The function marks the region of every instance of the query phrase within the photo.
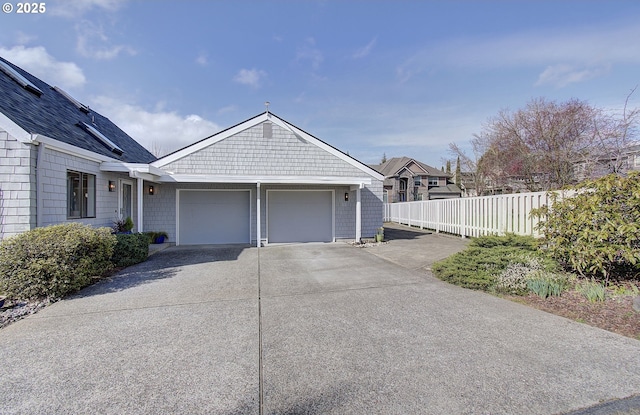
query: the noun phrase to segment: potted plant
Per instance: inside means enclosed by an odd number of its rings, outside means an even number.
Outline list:
[[[131,233],[132,230],[134,226],[134,224],[130,216],[125,219],[118,219],[113,222],[113,224],[112,228],[114,232],[114,233],[127,234]]]
[[[168,234],[164,231],[159,231],[157,232],[153,232],[153,237],[152,239],[154,244],[161,244],[165,242],[165,240],[168,240]]]
[[[378,242],[383,242],[384,238],[384,229],[382,226],[380,229],[379,227],[375,236],[375,241]]]

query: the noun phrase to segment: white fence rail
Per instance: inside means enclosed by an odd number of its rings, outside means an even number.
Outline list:
[[[384,222],[391,222],[458,235],[474,237],[491,234],[502,235],[506,233],[512,233],[523,235],[539,236],[535,228],[538,220],[530,215],[531,210],[549,204],[550,200],[548,192],[537,192],[478,197],[394,203],[388,203],[384,205]]]

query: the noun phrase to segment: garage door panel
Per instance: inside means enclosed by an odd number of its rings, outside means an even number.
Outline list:
[[[270,191],[268,195],[268,242],[273,243],[300,242],[333,242],[333,193],[329,191]]]
[[[179,232],[179,244],[219,244],[250,243],[250,200],[248,191],[182,191],[180,195]]]

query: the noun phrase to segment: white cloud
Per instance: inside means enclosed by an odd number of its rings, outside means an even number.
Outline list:
[[[252,68],[254,69],[242,69],[237,73],[233,79],[236,82],[241,84],[250,86],[258,89],[261,85],[261,81],[268,75],[265,71]]]
[[[184,116],[172,111],[158,111],[152,112],[138,106],[123,102],[115,98],[104,96],[99,96],[91,100],[98,112],[107,117],[133,138],[150,151],[161,150],[164,154],[174,151],[211,135],[219,131],[220,127],[213,122],[194,114]],[[163,108],[161,104],[156,108]]]
[[[377,41],[377,38],[373,38],[367,45],[359,49],[354,53],[353,58],[355,59],[359,59],[365,57],[370,54],[374,47]]]
[[[96,8],[112,12],[116,11],[129,0],[59,0],[51,3],[51,5],[47,4],[47,11],[50,11],[52,15],[68,18],[74,18],[82,15],[92,9]]]
[[[610,65],[606,65],[595,67],[582,68],[567,64],[550,65],[540,74],[538,80],[534,85],[539,86],[549,84],[561,88],[573,83],[577,83],[598,77],[609,72],[610,68]]]
[[[434,66],[445,67],[453,66],[468,69],[489,69],[505,67],[543,67],[547,69],[540,75],[539,83],[551,77],[559,76],[560,71],[564,74],[555,84],[580,82],[605,74],[612,65],[623,63],[640,63],[640,49],[630,39],[640,38],[640,26],[635,23],[626,25],[620,24],[615,26],[589,27],[567,31],[536,31],[483,39],[469,38],[461,38],[426,47],[418,51],[399,64],[396,70],[398,78],[405,81]],[[571,66],[572,70],[567,70],[565,65]]]
[[[317,70],[324,59],[322,52],[316,47],[316,43],[314,38],[310,37],[311,38],[307,38],[302,46],[298,48],[296,59],[298,62],[303,61],[309,61],[313,69]]]
[[[205,52],[201,52],[197,57],[195,60],[196,63],[201,66],[207,66],[208,64],[208,58]]]
[[[81,87],[86,83],[86,79],[81,69],[74,62],[62,62],[58,61],[46,51],[45,47],[39,46],[35,47],[15,46],[9,49],[0,46],[0,55],[11,62],[52,85],[56,85],[66,89],[72,89]]]
[[[34,41],[37,39],[37,36],[27,34],[21,31],[18,31],[16,38],[16,43],[20,45],[25,45]]]
[[[124,45],[113,45],[111,44],[102,27],[87,21],[84,21],[76,25],[77,37],[77,43],[76,48],[79,53],[83,56],[100,60],[110,60],[122,53],[126,53],[130,55],[135,55],[136,51],[132,47]]]

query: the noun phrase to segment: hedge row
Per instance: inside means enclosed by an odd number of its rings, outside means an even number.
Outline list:
[[[144,234],[114,235],[110,228],[97,228],[77,223],[68,223],[34,229],[4,240],[0,244],[0,294],[14,301],[26,301],[40,299],[56,300],[89,285],[96,279],[104,276],[116,266],[126,266],[143,261],[147,258],[149,240]]]

